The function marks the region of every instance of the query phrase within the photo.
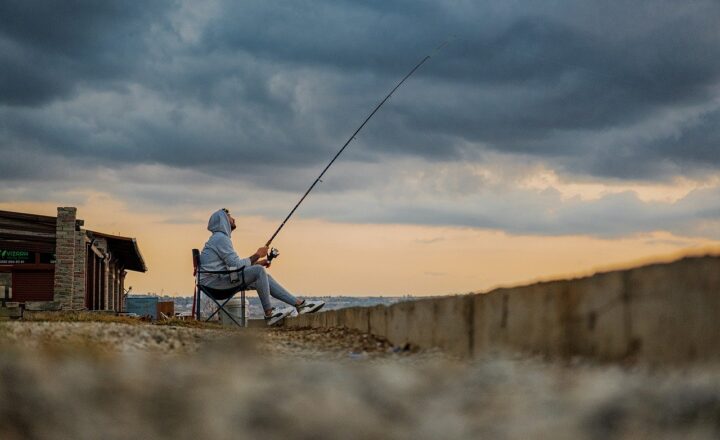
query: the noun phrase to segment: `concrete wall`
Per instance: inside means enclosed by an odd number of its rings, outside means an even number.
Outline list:
[[[676,363],[720,360],[720,256],[685,258],[671,263],[650,265],[627,270],[602,273],[590,277],[539,283],[526,286],[496,289],[488,293],[427,299],[399,303],[389,307],[351,308],[299,316],[285,321],[287,327],[346,327],[383,337],[396,345],[412,344],[423,348],[438,347],[459,356],[479,356],[498,350],[518,350],[553,357],[584,356],[606,361],[637,360],[648,362]]]

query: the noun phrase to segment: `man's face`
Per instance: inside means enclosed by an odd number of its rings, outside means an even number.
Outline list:
[[[231,214],[227,213],[227,216],[230,224],[231,230],[232,231],[234,231],[236,229],[236,225],[234,217]]]

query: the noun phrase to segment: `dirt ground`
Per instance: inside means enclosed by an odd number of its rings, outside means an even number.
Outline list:
[[[680,370],[651,370],[640,367],[599,366],[586,362],[550,363],[523,356],[496,355],[471,361],[450,358],[437,351],[417,351],[352,331],[261,329],[234,330],[115,321],[0,321],[0,439],[292,439],[612,439],[715,439],[720,437],[720,371],[712,366]]]

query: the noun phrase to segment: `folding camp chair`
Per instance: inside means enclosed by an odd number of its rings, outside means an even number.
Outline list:
[[[244,267],[234,270],[206,271],[200,269],[200,253],[198,249],[192,249],[193,263],[193,274],[196,278],[195,285],[195,291],[193,307],[196,314],[196,320],[201,320],[200,305],[201,292],[203,293],[215,303],[219,307],[204,321],[207,322],[221,310],[236,324],[240,327],[246,327],[246,314],[245,291],[247,287],[245,282]],[[199,281],[201,273],[210,274],[225,274],[238,273],[242,279],[242,283],[237,286],[227,289],[216,289],[201,285]],[[241,323],[236,320],[234,316],[225,309],[225,305],[239,292],[241,292]],[[221,305],[220,301],[223,301]]]

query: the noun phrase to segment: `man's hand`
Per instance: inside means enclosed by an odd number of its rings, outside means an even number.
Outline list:
[[[266,260],[268,259],[261,259],[263,260],[258,260],[255,264],[268,268],[270,267],[271,263]]]
[[[250,258],[252,264],[256,264],[259,259],[267,256],[269,249],[267,246],[266,246],[258,248],[255,254],[253,254]]]

